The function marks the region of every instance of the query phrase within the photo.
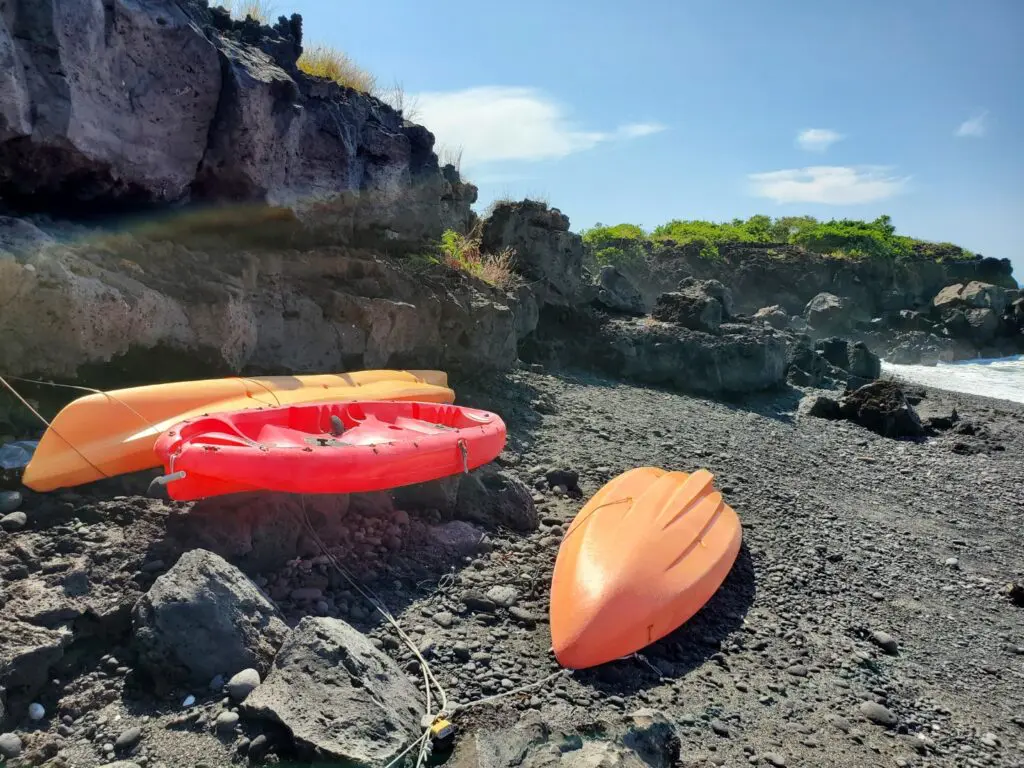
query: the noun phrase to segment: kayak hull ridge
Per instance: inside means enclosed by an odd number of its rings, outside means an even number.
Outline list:
[[[577,514],[559,548],[551,585],[550,623],[554,653],[559,663],[568,668],[587,668],[628,656],[669,634],[693,616],[716,592],[735,563],[741,544],[741,526],[737,515],[713,486],[713,476],[704,469],[690,474],[643,466],[626,472],[607,483]]]

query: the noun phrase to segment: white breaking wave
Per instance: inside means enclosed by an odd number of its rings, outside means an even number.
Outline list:
[[[1024,403],[1024,354],[1016,357],[966,360],[953,363],[940,363],[936,366],[900,365],[882,362],[883,372],[910,382],[941,389]]]

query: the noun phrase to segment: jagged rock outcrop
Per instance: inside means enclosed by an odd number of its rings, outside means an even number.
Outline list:
[[[230,676],[244,669],[253,668],[264,674],[284,639],[287,629],[277,609],[262,592],[239,571],[216,554],[199,549],[184,553],[168,572],[159,577],[137,604],[133,614],[134,643],[139,653],[139,662],[148,672],[158,687],[180,681],[204,685],[217,675]]]
[[[838,336],[813,342],[807,334],[797,336],[788,353],[787,378],[792,385],[807,387],[837,386],[841,384],[859,386],[877,378],[881,375],[881,360],[861,341],[852,343]]]
[[[782,306],[778,304],[761,308],[752,316],[753,320],[766,322],[773,327],[780,330],[786,329],[790,324],[790,318]]]
[[[824,292],[815,296],[806,306],[804,310],[804,317],[812,330],[819,336],[848,332],[859,322],[863,322],[869,319],[870,315],[848,298],[844,298],[831,293]]]
[[[537,282],[536,291],[542,303],[564,306],[576,304],[589,298],[582,282],[582,270],[584,247],[580,236],[569,231],[569,219],[558,210],[536,201],[525,200],[521,202],[501,202],[494,206],[492,213],[484,222],[482,232],[482,247],[485,252],[498,253],[507,248],[514,249],[515,270],[530,280]]]
[[[918,414],[899,385],[893,381],[879,380],[865,385],[845,394],[838,402],[826,397],[818,397],[809,410],[811,415],[832,419],[847,419],[883,436],[896,439],[903,438],[917,438],[925,435],[925,429]]]
[[[300,752],[308,756],[330,757],[354,768],[368,768],[390,764],[421,733],[420,722],[424,706],[417,688],[389,657],[374,647],[369,638],[339,619],[307,617],[288,634],[264,682],[247,697],[241,706],[247,717],[270,720],[287,728]]]
[[[403,261],[341,247],[298,250],[243,249],[229,243],[223,248],[124,235],[68,247],[52,245],[0,259],[0,327],[5,342],[0,346],[0,365],[11,374],[37,374],[70,378],[103,365],[124,377],[147,380],[166,372],[178,379],[184,370],[200,377],[246,372],[310,372],[382,367],[506,368],[515,362],[517,338],[526,330],[509,305],[523,306],[522,300],[478,281],[438,272],[414,274]]]
[[[606,265],[601,268],[598,279],[598,288],[595,302],[600,306],[615,312],[637,315],[646,314],[647,310],[644,299],[642,294],[629,277],[620,269],[612,265]]]
[[[813,253],[795,245],[766,243],[728,242],[718,244],[718,259],[703,258],[699,245],[641,241],[638,246],[646,251],[646,257],[630,266],[631,277],[642,289],[646,300],[651,304],[659,294],[673,289],[681,278],[716,279],[729,286],[737,298],[737,312],[752,314],[762,307],[779,304],[790,316],[801,314],[809,301],[822,292],[827,292],[848,300],[869,318],[903,309],[926,310],[937,293],[948,284],[978,281],[1012,289],[1017,288],[1009,260],[978,256],[972,259],[952,246],[947,258],[935,258],[944,254],[934,250],[898,260],[837,258]],[[622,246],[635,249],[638,245],[636,241],[625,241]]]
[[[731,292],[717,280],[702,281],[689,277],[680,282],[677,291],[660,295],[651,314],[657,320],[674,323],[693,330],[717,333],[722,322],[732,316],[734,308]]]
[[[639,320],[609,319],[583,310],[548,316],[521,348],[522,359],[553,365],[563,365],[594,369],[642,383],[671,386],[682,391],[711,396],[729,396],[773,388],[784,384],[787,365],[787,337],[771,328],[741,324],[721,324],[718,334],[695,331],[678,324],[644,318]]]
[[[301,51],[301,17],[281,18],[272,27],[234,19],[198,0],[152,0],[144,4],[115,0],[105,5],[42,0],[11,7],[0,19],[0,62],[6,75],[0,79],[0,198],[10,210],[73,214],[131,210],[186,201],[252,201],[293,206],[307,215],[324,216],[317,204],[330,203],[329,225],[338,237],[387,236],[397,244],[434,240],[446,226],[467,225],[477,193],[450,168],[441,169],[433,152],[434,136],[380,101],[325,80],[308,77],[295,67]]]

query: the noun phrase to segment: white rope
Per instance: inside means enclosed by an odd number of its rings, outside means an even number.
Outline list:
[[[304,496],[300,496],[304,522],[312,538],[328,561],[349,583],[353,588],[377,610],[392,627],[417,659],[423,672],[426,703],[426,711],[423,720],[424,732],[384,768],[392,768],[413,750],[419,747],[415,768],[421,768],[429,758],[432,750],[431,728],[438,718],[452,716],[457,710],[464,710],[538,688],[559,677],[571,674],[571,670],[562,669],[542,679],[505,692],[459,704],[450,703],[445,688],[439,683],[428,662],[383,603],[371,590],[362,586],[338,561],[329,551],[314,529],[308,516]],[[436,688],[440,696],[440,708],[436,713],[432,711],[431,684]]]

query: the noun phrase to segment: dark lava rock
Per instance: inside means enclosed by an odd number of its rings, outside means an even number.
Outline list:
[[[674,323],[693,330],[717,333],[724,319],[728,319],[733,313],[733,299],[728,289],[717,280],[701,281],[691,277],[680,282],[678,291],[665,293],[658,297],[652,316],[657,320]]]
[[[839,402],[827,396],[816,396],[808,411],[810,415],[821,418],[830,419],[841,419],[842,415]]]
[[[339,619],[305,617],[285,640],[266,679],[241,705],[246,715],[279,723],[289,730],[300,752],[307,757],[329,758],[357,768],[386,765],[420,734],[420,719],[424,706],[417,688],[389,657],[376,649],[368,638]]]
[[[600,305],[612,311],[635,315],[642,315],[646,313],[645,302],[641,293],[626,274],[613,265],[604,265],[599,273],[597,296],[595,301]]]
[[[858,341],[849,346],[849,363],[848,370],[852,376],[863,379],[874,380],[879,378],[881,374],[881,359],[870,350],[864,342]]]
[[[553,469],[546,472],[546,477],[549,487],[561,486],[571,491],[579,491],[579,474],[576,470],[568,469]]]
[[[278,610],[246,576],[217,555],[204,550],[194,550],[184,554],[168,572],[157,578],[150,590],[136,604],[133,617],[135,644],[139,651],[139,662],[157,682],[179,679],[204,685],[218,674],[233,674],[243,669],[254,668],[262,672],[267,669],[287,630]]]
[[[855,422],[877,433],[890,438],[919,437],[924,435],[924,429],[917,413],[907,400],[899,385],[890,381],[877,381],[860,388],[844,396],[840,402],[840,409],[844,418]]]
[[[520,480],[510,473],[488,466],[461,477],[456,504],[456,514],[460,519],[478,523],[489,529],[504,527],[523,532],[536,530],[539,523],[532,493]]]
[[[850,363],[848,347],[848,341],[839,337],[833,337],[825,339],[820,339],[815,344],[815,350],[827,361],[838,368],[844,371],[850,371]]]

